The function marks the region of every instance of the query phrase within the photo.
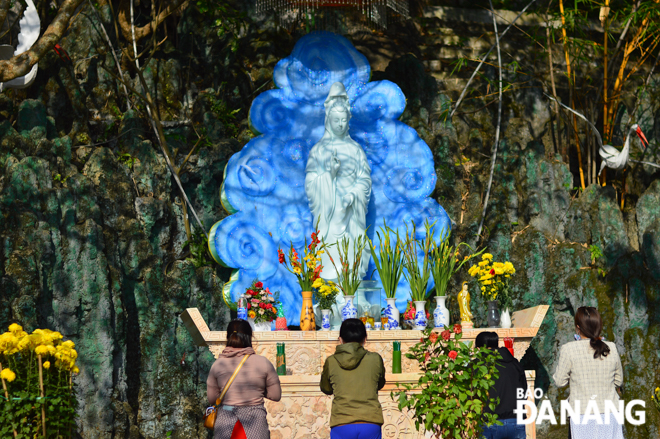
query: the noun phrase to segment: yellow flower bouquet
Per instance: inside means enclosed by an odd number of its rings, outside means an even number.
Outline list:
[[[322,278],[317,278],[314,282],[312,286],[313,292],[320,309],[332,309],[332,305],[336,304],[336,298],[338,294],[339,290],[337,286],[334,282],[326,280]]]
[[[511,262],[493,262],[493,256],[489,253],[484,253],[481,260],[478,264],[471,267],[468,272],[471,276],[476,278],[480,284],[482,296],[488,301],[499,301],[503,309],[511,308],[511,300],[509,292],[509,281],[512,275],[516,272],[515,268]]]
[[[71,340],[64,341],[61,333],[47,329],[36,329],[30,335],[19,325],[15,323],[9,326],[9,331],[0,335],[0,378],[3,392],[0,409],[0,437],[50,437],[67,438],[71,436],[75,426],[75,412],[77,404],[73,387],[72,375],[79,372],[76,362],[78,355],[75,349],[75,345]]]

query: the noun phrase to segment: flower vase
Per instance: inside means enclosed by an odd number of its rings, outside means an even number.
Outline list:
[[[435,310],[433,314],[434,318],[434,328],[440,328],[449,327],[449,323],[450,321],[449,316],[449,312],[445,304],[446,296],[437,296],[435,297],[437,304]]]
[[[399,311],[396,306],[395,302],[397,298],[386,298],[387,304],[388,304],[384,311],[384,315],[388,318],[389,329],[393,330],[396,329],[400,329],[399,323],[400,315]]]
[[[510,312],[508,308],[506,309],[505,309],[501,315],[501,319],[500,326],[502,328],[511,328],[512,324]]]
[[[498,328],[500,325],[500,313],[498,307],[498,303],[495,299],[495,301],[487,301],[487,322],[489,328]]]
[[[426,329],[427,323],[427,319],[426,315],[425,306],[426,301],[414,301],[416,311],[414,323],[416,330],[422,330]]]
[[[255,323],[254,319],[252,318],[248,318],[248,321],[254,332],[260,332],[271,331],[271,322],[261,322]]]
[[[322,316],[322,323],[321,325],[322,331],[329,331],[331,327],[330,318],[330,314],[331,310],[327,309],[323,309],[321,310]]]
[[[357,318],[357,310],[353,303],[354,298],[353,294],[345,296],[346,303],[341,312],[342,316],[342,321],[351,318]]]
[[[312,291],[303,291],[302,294],[303,300],[301,310],[300,323],[300,327],[302,331],[315,331],[316,329],[315,317],[313,308],[312,295]]]

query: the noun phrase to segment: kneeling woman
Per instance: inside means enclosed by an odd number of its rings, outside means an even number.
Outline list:
[[[347,319],[341,324],[339,342],[335,354],[326,359],[319,388],[327,395],[334,395],[330,417],[331,439],[382,439],[381,428],[383,421],[382,408],[378,399],[378,391],[385,386],[385,370],[383,360],[379,354],[367,351],[363,347],[367,338],[366,328],[359,319]]]
[[[207,381],[207,396],[210,404],[214,404],[226,384],[245,356],[249,355],[236,377],[228,389],[223,400],[218,408],[214,429],[213,439],[229,439],[238,420],[242,423],[247,439],[268,439],[270,436],[264,404],[264,398],[275,401],[279,401],[281,397],[281,390],[279,378],[272,363],[263,356],[256,355],[252,347],[252,330],[248,322],[244,320],[234,320],[228,324],[226,346],[211,368]]]

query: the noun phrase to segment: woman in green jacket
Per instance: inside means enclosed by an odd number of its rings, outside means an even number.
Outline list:
[[[339,342],[335,354],[326,359],[319,388],[327,395],[334,395],[330,417],[331,439],[382,439],[381,428],[383,421],[382,408],[378,399],[378,391],[385,386],[385,370],[383,360],[379,354],[367,351],[364,347],[367,337],[365,326],[359,319],[347,319],[341,324]]]

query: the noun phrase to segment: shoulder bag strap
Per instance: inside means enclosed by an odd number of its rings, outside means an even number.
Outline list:
[[[216,406],[219,406],[224,398],[225,395],[231,385],[236,377],[238,373],[248,358],[251,354],[246,354],[243,358],[224,387],[220,395],[217,399],[216,402]]]

